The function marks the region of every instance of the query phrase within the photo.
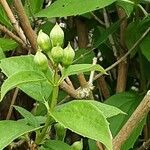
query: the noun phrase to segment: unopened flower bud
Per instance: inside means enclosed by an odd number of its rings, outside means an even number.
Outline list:
[[[64,33],[60,26],[56,23],[56,24],[53,28],[50,33],[50,37],[52,44],[53,47],[58,46],[56,45],[62,46],[63,45],[64,37]]]
[[[38,65],[39,65],[42,70],[46,70],[48,67],[48,60],[46,56],[40,51],[37,51],[34,57],[34,62]]]
[[[62,61],[63,54],[63,50],[58,44],[57,46],[52,48],[51,52],[51,56],[54,62],[58,64],[59,63]]]
[[[73,49],[70,44],[69,42],[68,46],[64,49],[64,52],[62,62],[64,66],[68,66],[71,65],[75,56],[75,53]]]
[[[83,148],[83,144],[82,139],[81,141],[77,141],[72,144],[71,146],[71,150],[82,150]]]
[[[42,31],[41,29],[38,34],[37,41],[38,46],[45,52],[46,52],[50,51],[52,46],[51,47],[51,42],[49,36],[43,32]]]

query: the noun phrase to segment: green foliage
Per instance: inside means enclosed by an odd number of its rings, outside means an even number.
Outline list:
[[[57,109],[53,112],[51,112],[56,121],[57,121],[61,124],[66,128],[68,128],[73,131],[86,137],[102,142],[108,149],[112,149],[111,136],[111,134],[109,130],[109,125],[106,119],[106,117],[110,117],[119,114],[117,113],[122,113],[121,111],[116,109],[112,107],[107,105],[101,104],[99,102],[93,101],[79,100],[81,101],[73,101],[66,104],[64,104],[56,108]],[[109,113],[108,110],[111,110],[111,113]],[[71,118],[70,120],[70,116],[72,116]],[[106,112],[107,110],[107,113],[104,112]]]
[[[122,127],[126,122],[134,111],[139,104],[142,98],[143,97],[138,97],[140,96],[134,93],[125,92],[123,93],[114,95],[107,99],[106,104],[112,105],[120,109],[128,115],[123,115],[121,114],[115,117],[113,117],[109,119],[110,125],[110,129],[113,135],[113,137],[115,137]],[[145,123],[145,120],[143,120],[135,129],[123,145],[121,150],[126,150],[132,148],[136,140],[141,133],[143,127]]]
[[[101,72],[104,74],[106,74],[105,70],[99,65],[87,64],[77,64],[75,65],[70,65],[69,67],[65,68],[62,70],[62,74],[63,78],[66,78],[68,76],[81,73],[84,72],[95,71],[93,70]]]
[[[31,126],[35,127],[39,127],[40,125],[37,119],[33,114],[22,107],[17,106],[13,106],[25,119],[27,123]]]
[[[1,141],[0,144],[0,149],[2,149],[9,145],[12,141],[21,136],[28,133],[29,132],[37,130],[39,128],[35,128],[31,126],[29,126],[23,123],[16,121],[11,121],[3,120],[5,121],[0,121],[0,134],[1,132],[0,137]]]
[[[36,55],[31,55],[33,46],[32,40],[28,38],[28,33],[20,22],[20,17],[24,17],[15,10],[12,4],[13,0],[7,0],[19,25],[22,25],[23,33],[27,39],[24,43],[25,48],[18,44],[11,35],[15,34],[21,40],[20,34],[16,33],[15,23],[9,20],[2,3],[0,7],[0,23],[10,30],[6,32],[5,28],[1,28],[0,39],[0,71],[1,99],[0,107],[2,118],[6,118],[5,113],[10,106],[9,112],[12,116],[11,107],[13,107],[6,104],[14,103],[19,106],[13,106],[20,114],[23,117],[17,121],[0,121],[0,149],[13,145],[24,138],[28,142],[32,141],[40,150],[80,150],[84,149],[97,150],[97,141],[102,143],[107,150],[113,150],[112,138],[116,136],[138,106],[146,92],[150,87],[150,58],[149,47],[150,33],[139,42],[126,60],[128,68],[122,68],[120,63],[118,68],[115,62],[133,47],[150,25],[150,20],[148,8],[149,0],[137,0],[133,1],[129,0],[58,0],[51,1],[39,0],[22,0],[23,5],[32,27],[37,34],[40,31],[37,40],[37,49],[33,49]],[[139,122],[126,141],[121,146],[121,150],[136,149],[136,141],[139,146],[139,139],[143,138],[143,135],[139,137],[147,120],[146,115],[143,120]],[[126,92],[117,94],[116,84],[122,86],[117,78],[123,69],[127,70],[127,74],[123,74],[126,86]],[[72,141],[72,137],[68,130],[78,134],[82,137],[76,141]],[[16,98],[12,96],[11,90],[16,87],[20,89]],[[104,77],[93,81],[94,77],[94,73],[103,75]],[[87,83],[76,75],[84,73]],[[81,100],[71,100],[76,97],[84,98]],[[107,74],[105,68],[110,68],[114,66]],[[138,93],[128,92],[132,90],[138,91]],[[72,47],[66,48],[69,42]],[[92,100],[86,100],[88,95]],[[93,59],[98,62],[92,64]],[[61,51],[54,47],[59,46]],[[20,100],[22,105],[24,108],[20,106]],[[122,18],[125,14],[127,16]],[[40,30],[44,31],[43,34]]]
[[[47,140],[43,145],[44,150],[63,150],[61,149],[66,150],[71,150],[71,147],[65,143],[61,141],[57,140],[48,140],[50,141]],[[42,148],[40,149],[42,150]]]
[[[11,26],[10,22],[2,6],[0,4],[0,23],[1,23],[7,26],[7,27],[11,27]]]
[[[4,52],[6,51],[13,50],[18,47],[18,43],[17,43],[13,40],[4,38],[0,38],[0,46]]]
[[[20,81],[22,84],[18,83],[17,85],[14,83],[16,85],[13,85],[13,87],[11,87],[9,88],[14,88],[14,86],[15,86],[17,86],[23,91],[36,100],[41,101],[48,100],[49,97],[52,89],[49,82],[47,80],[44,76],[43,72],[38,67],[34,62],[33,60],[33,56],[31,55],[27,56],[23,56],[15,57],[8,58],[1,60],[0,67],[1,68],[3,73],[7,75],[7,77],[11,78],[14,74],[18,73],[20,77]],[[41,80],[46,82],[34,82],[30,81],[30,76],[27,76],[28,80],[29,79],[29,83],[28,81],[24,84],[25,83],[22,83],[22,79],[25,80],[27,79],[23,78],[24,74],[22,77],[22,72],[26,71],[26,73],[30,72],[30,71],[34,73],[37,77],[39,73],[39,77],[41,77],[40,81]],[[49,79],[51,79],[51,75],[52,75],[50,71],[48,71]],[[18,78],[16,78],[17,82],[18,82]],[[19,65],[22,64],[21,66]],[[37,75],[36,74],[37,72]]]
[[[104,0],[106,1],[99,0],[95,0],[91,1],[85,0],[79,1],[81,0],[58,0],[55,2],[50,6],[46,9],[41,11],[37,14],[36,15],[36,16],[41,17],[46,17],[50,18],[55,17],[60,17],[80,15],[85,13],[99,9],[107,6],[111,4],[117,0]],[[86,8],[85,6],[86,3]],[[76,8],[78,9],[73,9]]]
[[[21,71],[23,72],[19,72],[15,74],[14,74],[7,79],[4,83],[1,88],[1,100],[2,100],[5,94],[11,89],[15,87],[19,87],[19,85],[21,86],[27,83],[38,82],[43,82],[47,80],[48,79],[44,78],[41,74],[38,74],[38,72],[32,71]]]

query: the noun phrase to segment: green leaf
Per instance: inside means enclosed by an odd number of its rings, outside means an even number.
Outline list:
[[[11,57],[1,60],[0,64],[0,68],[1,68],[3,73],[8,77],[9,77],[14,74],[18,72],[25,71],[35,71],[44,76],[43,72],[40,69],[34,62],[33,59],[33,55],[29,55],[25,56],[21,56]],[[23,85],[19,85],[19,88],[24,92],[36,100],[40,101],[44,99],[43,98],[46,100],[48,100],[49,97],[51,92],[52,88],[47,80],[44,82],[33,82],[27,83]],[[48,72],[47,72],[49,80],[51,80],[52,74],[52,73],[49,69]]]
[[[93,105],[103,112],[103,115],[107,118],[109,118],[115,116],[119,114],[125,114],[125,113],[116,107],[109,105],[99,102],[91,100],[83,100],[83,103],[91,103],[89,104]]]
[[[39,127],[40,125],[38,122],[37,118],[35,117],[37,116],[35,116],[30,112],[23,108],[18,106],[13,106],[25,119],[28,124],[34,127]]]
[[[98,148],[96,144],[96,141],[89,139],[88,140],[89,150],[98,150]]]
[[[93,59],[95,56],[94,51],[90,49],[78,49],[75,54],[75,58],[73,63],[78,64],[85,64],[92,63]]]
[[[5,58],[5,55],[1,47],[0,48],[0,60]]]
[[[128,26],[126,30],[125,35],[126,44],[129,50],[131,47],[132,47],[139,38],[140,37],[140,33],[138,32],[138,28],[139,22],[138,21],[136,22],[131,22]],[[136,52],[139,50],[137,46],[131,53],[130,56],[131,58],[135,56]]]
[[[61,106],[56,108],[51,114],[54,118],[57,121],[64,126],[64,127],[69,129],[76,133],[77,133],[85,137],[87,137],[101,142],[106,146],[108,150],[112,150],[112,139],[111,134],[109,128],[109,124],[106,119],[106,118],[103,113],[98,107],[94,105],[89,102],[79,101],[73,101],[62,105]]]
[[[1,4],[0,6],[0,23],[1,23],[8,27],[11,27],[11,24],[2,6]]]
[[[40,73],[39,69],[35,63],[34,64],[33,57],[34,59],[33,55],[29,55],[25,56],[19,56],[11,57],[4,59],[0,61],[0,68],[1,68],[3,73],[8,77],[18,72],[27,70],[30,71],[39,71]]]
[[[117,116],[113,117],[109,119],[111,132],[112,132],[113,137],[115,137],[122,127],[126,122],[137,107],[139,104],[142,98],[138,95],[134,93],[129,92],[126,92],[118,94],[112,96],[105,101],[106,104],[112,105],[119,108],[120,109],[128,115],[124,115],[120,114]],[[135,129],[130,136],[123,145],[121,150],[126,150],[132,148],[136,140],[141,133],[142,129],[144,125],[144,121],[140,122],[142,123],[139,123],[138,127],[136,128]]]
[[[102,8],[103,8],[111,4],[117,0],[91,0],[93,1],[85,0],[58,0],[56,1],[47,8],[41,11],[37,14],[36,15],[36,16],[41,17],[46,17],[50,18],[55,17],[62,17],[79,15],[96,10]],[[85,6],[86,3],[86,8]],[[75,8],[77,9],[74,9]]]
[[[0,46],[5,53],[5,51],[14,50],[17,46],[18,48],[18,43],[17,43],[13,40],[4,38],[0,38]]]
[[[150,43],[149,45],[150,37],[150,33],[148,36],[144,38],[145,39],[141,42],[140,46],[142,54],[146,57],[149,62],[150,60]]]
[[[25,1],[25,9],[27,10],[27,14],[29,14],[29,16],[33,16],[32,15],[39,12],[42,8],[44,0],[29,0]]]
[[[42,145],[45,149],[46,150],[71,150],[71,147],[67,144],[61,141],[57,140],[48,140]]]
[[[7,121],[6,120],[4,121],[0,121],[0,140],[1,138],[0,144],[0,148],[1,150],[3,149],[16,139],[21,136],[27,133],[38,129],[39,128],[35,128],[22,123],[17,121],[9,121],[11,120]]]
[[[7,92],[15,87],[28,83],[37,82],[42,82],[47,80],[46,78],[37,72],[33,71],[21,71],[23,72],[19,72],[14,74],[6,79],[1,88],[1,100],[2,100],[4,96]]]
[[[94,46],[93,44],[94,48],[100,47],[99,46],[107,40],[109,35],[114,33],[120,26],[120,24],[122,20],[120,20],[116,22],[109,27],[110,28],[105,29],[98,27],[94,30],[96,30],[94,37],[95,35],[94,40]]]
[[[127,0],[118,0],[117,3],[117,5],[123,8],[127,15],[129,17],[132,12],[133,12],[134,8],[134,3]]]
[[[106,74],[106,72],[100,65],[86,64],[78,64],[74,65],[70,65],[69,67],[62,70],[62,74],[64,78],[68,76],[81,73],[85,72],[94,71],[95,70],[96,71],[103,72],[101,73]]]

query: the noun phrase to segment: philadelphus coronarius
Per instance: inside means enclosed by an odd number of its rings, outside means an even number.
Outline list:
[[[71,65],[75,56],[75,53],[73,49],[70,44],[70,42],[67,47],[63,50],[63,53],[62,64],[67,67],[67,66]]]
[[[52,47],[50,39],[50,37],[41,30],[40,30],[38,34],[37,41],[38,46],[40,47],[42,51],[46,52],[50,51]]]
[[[54,47],[58,45],[61,46],[63,45],[64,37],[64,33],[60,26],[56,23],[56,24],[53,28],[50,33],[50,37],[53,48]]]
[[[52,48],[51,52],[51,56],[53,60],[56,64],[61,63],[63,56],[63,50],[58,44],[57,46]]]
[[[43,71],[47,69],[48,67],[48,59],[47,58],[41,51],[37,51],[34,57],[34,61]]]

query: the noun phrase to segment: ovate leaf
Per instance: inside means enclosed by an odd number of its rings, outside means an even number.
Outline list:
[[[75,15],[79,15],[96,10],[107,6],[111,4],[117,0],[81,0],[83,1],[79,0],[58,0],[56,1],[47,8],[39,12],[36,16],[41,17],[49,17],[47,18],[56,17],[62,17]],[[85,6],[86,3],[86,8]]]
[[[46,78],[37,72],[33,71],[21,71],[23,72],[19,72],[15,74],[14,74],[6,79],[1,88],[1,100],[2,100],[4,96],[7,92],[15,87],[28,83],[37,82],[42,82],[47,80]]]
[[[14,107],[25,119],[28,124],[34,127],[39,127],[40,125],[38,122],[37,118],[35,117],[37,116],[35,116],[30,112],[23,108],[18,106],[14,106]]]
[[[101,110],[96,106],[88,102],[80,101],[73,101],[62,105],[61,106],[56,108],[51,114],[54,118],[57,121],[64,126],[64,127],[69,129],[76,133],[77,133],[85,137],[87,137],[101,142],[106,146],[108,150],[112,150],[112,137],[109,128],[109,124],[106,119],[106,118]]]
[[[75,65],[70,65],[69,67],[62,70],[62,74],[64,77],[64,78],[68,76],[81,73],[85,72],[94,71],[95,70],[96,71],[103,72],[101,73],[106,74],[105,70],[104,69],[104,68],[99,65],[87,64],[77,64]]]
[[[0,23],[1,23],[8,27],[11,27],[11,24],[6,14],[4,9],[3,8],[1,4],[0,6]]]
[[[5,58],[5,55],[1,47],[0,48],[0,60]]]
[[[35,130],[39,128],[35,128],[22,123],[17,121],[8,121],[4,120],[6,121],[0,121],[0,140],[1,138],[0,144],[0,148],[1,150],[5,148],[7,146],[14,140],[21,136],[22,136],[22,135]]]
[[[28,15],[30,16],[34,15],[34,14],[39,12],[42,8],[44,0],[29,0],[25,1],[25,8]]]
[[[0,38],[0,46],[5,53],[5,51],[14,50],[17,46],[18,48],[18,43],[17,43],[13,40],[4,38]]]
[[[150,34],[145,38],[144,39],[141,43],[140,46],[142,54],[146,57],[149,62],[150,60],[150,43],[149,45],[150,38]]]
[[[110,28],[105,29],[98,27],[96,27],[95,32],[94,39],[94,43],[93,44],[94,48],[97,48],[98,47],[108,39],[109,35],[114,33],[120,26],[120,24],[122,20],[120,20],[116,22],[109,27]]]
[[[9,77],[16,73],[23,71],[35,71],[42,75],[43,76],[45,76],[43,72],[40,69],[34,62],[33,57],[34,59],[33,55],[29,55],[25,56],[19,56],[11,57],[4,59],[0,61],[0,68],[1,68],[3,73],[8,77]],[[18,86],[21,90],[36,100],[40,101],[44,99],[48,100],[49,97],[51,92],[52,88],[49,83],[50,82],[47,81],[43,82],[32,82],[24,84]],[[50,80],[52,76],[52,73],[49,69],[47,72],[49,80]]]
[[[62,141],[56,140],[47,140],[43,145],[43,146],[45,149],[46,150],[71,150],[71,147],[67,144]]]

